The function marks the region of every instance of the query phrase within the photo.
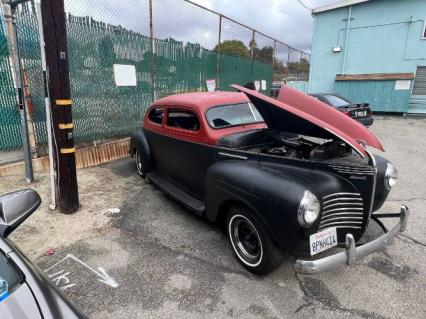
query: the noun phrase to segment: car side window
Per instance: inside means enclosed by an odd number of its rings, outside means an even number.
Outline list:
[[[168,112],[167,122],[167,126],[172,127],[188,130],[194,131],[198,131],[200,128],[200,123],[195,113],[191,111],[178,109],[169,109]]]
[[[151,122],[162,125],[162,121],[164,114],[164,109],[162,108],[153,108],[148,115],[148,118]]]

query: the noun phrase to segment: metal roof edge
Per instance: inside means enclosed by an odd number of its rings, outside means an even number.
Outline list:
[[[348,6],[353,5],[359,4],[361,3],[368,2],[371,0],[343,0],[345,1],[341,1],[333,3],[323,6],[318,7],[313,9],[311,13],[315,14],[332,10]]]

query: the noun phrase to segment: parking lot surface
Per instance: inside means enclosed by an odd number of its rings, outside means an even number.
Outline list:
[[[44,201],[43,206],[10,237],[82,311],[92,318],[379,318],[426,318],[426,211],[425,163],[426,153],[426,118],[376,117],[372,129],[382,141],[386,150],[385,157],[393,162],[399,170],[399,182],[392,191],[381,212],[397,212],[401,203],[407,204],[411,210],[408,231],[383,250],[375,253],[349,267],[341,267],[332,271],[312,276],[296,274],[293,269],[294,258],[288,254],[283,265],[270,275],[258,277],[245,270],[234,257],[226,237],[221,228],[194,215],[150,184],[145,183],[136,173],[131,159],[119,160],[102,166],[80,170],[78,174],[81,210],[73,215],[65,215],[49,210],[48,187],[48,175],[39,175],[33,187],[40,192]],[[0,178],[0,193],[27,187],[20,177]],[[377,228],[368,229],[368,235],[377,235]]]

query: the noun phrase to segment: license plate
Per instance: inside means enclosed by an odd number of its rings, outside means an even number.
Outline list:
[[[337,246],[337,234],[336,229],[337,228],[333,227],[324,230],[320,232],[314,234],[310,236],[310,254],[313,255],[317,254],[328,249],[332,247]]]
[[[366,116],[366,112],[364,111],[360,111],[356,112],[356,114],[357,117],[362,117]]]

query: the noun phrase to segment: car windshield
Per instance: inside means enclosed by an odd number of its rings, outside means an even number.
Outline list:
[[[220,128],[238,125],[241,125],[253,123],[263,122],[263,118],[255,107],[250,103],[240,103],[238,104],[226,105],[214,107],[209,109],[206,113],[207,120],[210,126],[214,128]]]
[[[332,106],[336,107],[340,107],[349,105],[350,103],[350,102],[341,97],[334,95],[325,95],[325,97],[329,102]]]

